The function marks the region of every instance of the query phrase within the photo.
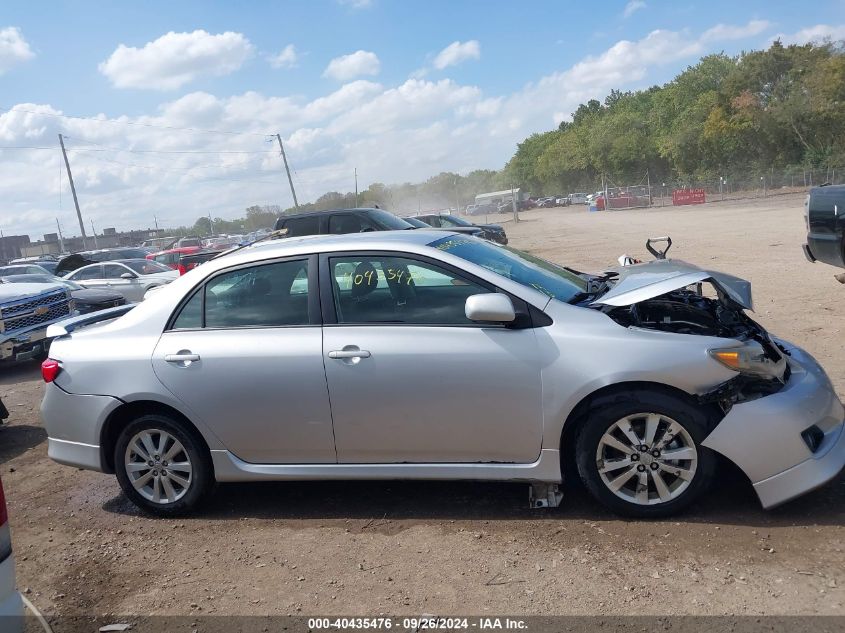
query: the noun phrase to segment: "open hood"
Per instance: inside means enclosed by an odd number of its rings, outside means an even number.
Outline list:
[[[55,272],[55,276],[63,276],[83,266],[95,263],[97,262],[90,260],[79,254],[72,254],[61,259],[58,263]]]
[[[627,306],[642,302],[691,285],[709,281],[730,299],[743,308],[753,310],[753,303],[750,282],[724,273],[706,270],[680,260],[662,259],[645,263],[613,268],[608,271],[617,275],[611,282],[612,286],[606,293],[594,301],[591,305]]]

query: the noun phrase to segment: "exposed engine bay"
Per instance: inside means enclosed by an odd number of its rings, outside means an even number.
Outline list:
[[[784,357],[789,353],[773,341],[766,330],[747,315],[745,310],[752,308],[749,282],[721,273],[704,271],[682,261],[665,259],[666,249],[657,252],[651,245],[656,241],[666,241],[671,247],[671,239],[667,237],[648,241],[647,248],[658,260],[645,264],[626,255],[619,258],[621,267],[592,280],[604,290],[588,306],[599,310],[623,327],[642,328],[672,333],[724,338],[758,345],[759,360],[775,370],[769,376],[750,376],[743,373],[700,398],[705,401],[718,402],[726,412],[733,404],[778,391],[788,379],[789,369]]]

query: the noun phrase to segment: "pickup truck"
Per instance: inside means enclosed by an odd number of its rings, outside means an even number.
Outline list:
[[[845,268],[845,185],[826,185],[812,188],[805,201],[805,219],[808,231],[807,242],[803,247],[805,255],[810,262],[819,261],[836,267]]]
[[[75,307],[69,289],[57,284],[29,283],[0,283],[0,360],[14,360],[21,361],[46,357],[49,345],[46,332],[48,326],[74,315]]]

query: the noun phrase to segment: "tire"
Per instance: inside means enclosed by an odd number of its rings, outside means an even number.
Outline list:
[[[207,451],[197,432],[165,414],[145,414],[135,419],[124,428],[116,441],[114,453],[115,473],[122,490],[135,505],[144,511],[159,516],[176,516],[188,513],[200,506],[207,496],[214,483],[213,468]],[[160,442],[165,439],[163,450]]]
[[[629,517],[650,518],[669,516],[681,512],[710,487],[714,476],[717,458],[713,452],[701,445],[713,426],[713,421],[706,411],[693,405],[682,397],[655,391],[627,391],[596,399],[592,404],[586,420],[577,433],[575,444],[578,472],[587,489],[596,499],[615,513]],[[679,458],[669,459],[670,454]],[[642,442],[638,446],[633,440]]]

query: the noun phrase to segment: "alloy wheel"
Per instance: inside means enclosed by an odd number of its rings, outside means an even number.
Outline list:
[[[181,442],[171,434],[160,429],[148,429],[135,434],[130,440],[125,451],[124,466],[127,477],[137,492],[149,501],[163,505],[174,503],[183,497],[189,490],[192,482],[193,470],[190,457]]]
[[[640,505],[654,505],[669,502],[680,496],[689,486],[695,475],[698,462],[698,453],[692,437],[678,422],[664,415],[656,413],[637,413],[625,417],[613,423],[601,437],[596,451],[596,464],[601,480],[612,493],[628,502]]]

